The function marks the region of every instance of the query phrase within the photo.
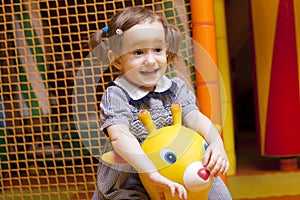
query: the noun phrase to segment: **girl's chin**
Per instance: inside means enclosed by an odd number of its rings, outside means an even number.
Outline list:
[[[143,78],[145,79],[140,79],[136,81],[136,85],[137,84],[142,87],[149,88],[154,87],[158,84],[159,80],[158,78],[153,78],[151,79],[147,78]]]
[[[157,82],[145,82],[138,84],[139,86],[146,89],[153,90],[153,88],[159,83]]]

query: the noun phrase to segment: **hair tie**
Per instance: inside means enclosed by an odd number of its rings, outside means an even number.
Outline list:
[[[123,34],[123,30],[118,28],[117,30],[116,28],[116,34],[119,35],[119,36]]]
[[[103,33],[106,33],[104,34],[108,33],[108,26],[102,28]]]

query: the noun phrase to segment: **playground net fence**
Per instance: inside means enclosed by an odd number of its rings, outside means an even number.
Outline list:
[[[181,52],[185,60],[178,66],[169,67],[168,71],[171,75],[175,67],[177,72],[192,83],[193,79],[193,68],[188,61],[193,60],[188,38],[191,34],[189,1],[185,0],[87,0],[83,1],[55,0],[6,0],[0,2],[0,61],[1,65],[0,78],[0,199],[90,199],[96,187],[96,177],[98,162],[98,155],[101,149],[101,144],[105,139],[100,132],[97,117],[97,107],[102,93],[108,82],[112,81],[114,72],[108,67],[89,65],[85,66],[84,74],[78,75],[89,56],[88,40],[91,34],[105,26],[110,17],[118,11],[129,6],[143,6],[161,13],[172,23],[176,25],[186,37]],[[84,101],[84,105],[79,104]]]

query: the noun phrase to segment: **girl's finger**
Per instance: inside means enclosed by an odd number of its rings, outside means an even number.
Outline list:
[[[224,175],[228,172],[230,165],[229,161],[226,159],[226,166],[224,171],[223,174]]]
[[[175,187],[174,186],[170,186],[170,189],[172,197],[176,196],[175,195]]]
[[[214,172],[218,170],[219,168],[218,163],[219,165],[218,161],[219,157],[220,156],[212,155],[210,158],[208,165],[206,166],[214,175]]]
[[[206,151],[206,152],[203,158],[202,162],[204,167],[206,167],[208,165],[210,158],[211,154],[210,151]]]

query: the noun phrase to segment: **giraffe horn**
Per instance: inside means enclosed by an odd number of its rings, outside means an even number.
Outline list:
[[[149,134],[150,135],[156,131],[156,129],[155,125],[154,125],[150,115],[149,111],[145,110],[141,110],[138,115],[138,117],[139,119],[147,130]]]
[[[178,124],[180,125],[182,124],[182,120],[181,116],[182,108],[180,103],[173,103],[171,106],[171,110],[173,118],[174,125]]]

